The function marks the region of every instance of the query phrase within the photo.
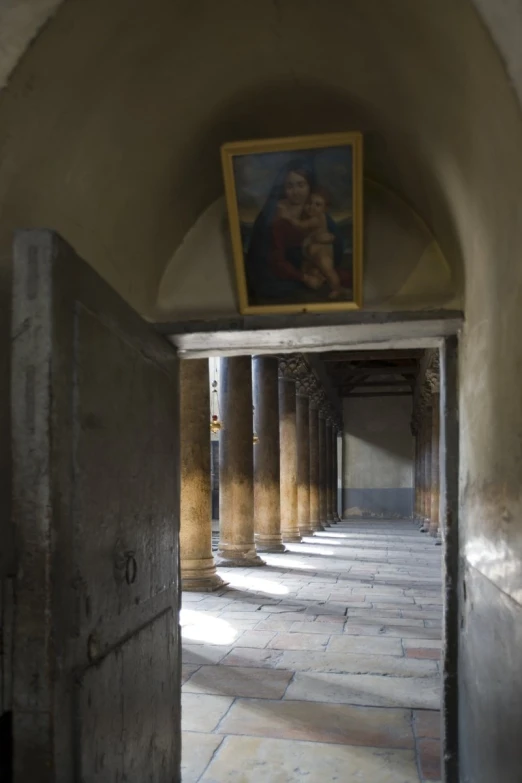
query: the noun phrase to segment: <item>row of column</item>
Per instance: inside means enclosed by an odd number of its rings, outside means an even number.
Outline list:
[[[225,566],[264,566],[258,552],[284,552],[284,542],[294,542],[339,521],[336,507],[337,483],[337,424],[327,407],[324,395],[307,373],[295,373],[295,362],[279,360],[272,356],[222,358],[221,363],[219,397],[223,428],[220,433],[219,466],[220,502],[220,532],[218,550],[218,563]],[[208,360],[188,360],[181,363],[181,523],[180,531],[182,589],[195,590],[214,590],[221,585],[212,554]],[[259,442],[253,447],[253,430],[259,434]]]
[[[440,396],[438,386],[433,381],[427,385],[415,429],[415,515],[421,523],[421,530],[433,536],[439,536],[440,520],[439,504],[440,498]]]

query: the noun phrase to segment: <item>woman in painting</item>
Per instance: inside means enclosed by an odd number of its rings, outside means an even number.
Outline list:
[[[305,255],[307,233],[306,226],[306,206],[315,187],[315,176],[310,164],[303,160],[294,160],[287,164],[279,173],[272,187],[266,202],[255,222],[247,255],[246,266],[249,300],[253,304],[262,304],[268,301],[293,302],[301,300],[309,301],[306,291],[321,288],[325,282],[324,277],[311,270]],[[346,271],[339,268],[342,260],[343,248],[341,234],[331,216],[326,215],[327,230],[331,236],[331,243],[334,265],[343,285],[351,285]]]

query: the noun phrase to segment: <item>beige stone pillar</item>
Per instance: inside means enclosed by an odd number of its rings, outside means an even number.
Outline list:
[[[280,433],[280,498],[281,520],[281,534],[284,542],[296,542],[300,541],[297,513],[297,445],[296,422],[296,393],[295,378],[291,375],[285,359],[279,359],[279,411]]]
[[[310,458],[310,528],[314,531],[319,531],[323,529],[320,520],[320,500],[319,477],[319,401],[317,391],[310,396],[309,411]]]
[[[424,470],[425,448],[425,437],[424,414],[425,413],[421,412],[418,428],[418,484],[419,488],[418,497],[418,514],[417,516],[418,522],[423,523],[424,503],[424,483],[425,479]]]
[[[296,418],[297,440],[297,513],[300,536],[311,535],[313,531],[310,520],[310,441],[309,418],[309,395],[299,379],[296,386]]]
[[[337,422],[334,421],[332,429],[332,452],[333,458],[332,485],[333,522],[337,524],[341,521],[338,512],[338,477],[339,473],[338,454],[338,438],[339,430]]]
[[[420,425],[420,432],[419,430],[420,442],[419,469],[420,498],[419,501],[419,520],[422,526],[424,518],[425,498],[425,428],[424,412],[423,410]]]
[[[414,519],[419,518],[420,514],[419,510],[420,508],[420,471],[419,467],[420,457],[420,436],[417,422],[412,420],[412,432],[414,436],[414,491],[413,514]]]
[[[332,430],[333,424],[331,416],[328,416],[326,420],[325,438],[326,466],[325,478],[326,496],[326,508],[327,522],[330,527],[334,523],[333,512],[332,481],[333,462],[332,445]]]
[[[430,535],[437,536],[439,525],[439,508],[440,486],[440,461],[439,457],[440,441],[440,396],[438,392],[434,392],[432,398],[432,434],[431,467],[431,502],[430,506],[431,514],[429,528]]]
[[[417,464],[416,467],[417,475],[416,482],[417,486],[416,499],[416,517],[420,520],[422,516],[422,495],[423,491],[422,480],[422,450],[423,446],[422,439],[422,427],[419,427],[417,434],[416,441],[417,452],[416,459]]]
[[[217,573],[212,551],[211,490],[210,479],[210,409],[208,359],[180,361],[180,448],[181,470],[180,521],[180,552],[182,589],[188,591],[214,591],[225,584]]]
[[[257,552],[285,552],[281,535],[280,493],[280,455],[278,380],[278,358],[274,356],[255,356],[252,363],[254,402],[254,428],[260,440],[254,447],[254,536]]]
[[[218,550],[218,564],[225,566],[260,566],[265,564],[256,553],[254,538],[253,456],[252,368],[250,355],[220,359],[220,409],[223,421],[223,428],[220,434],[220,536]]]
[[[327,413],[323,403],[319,410],[319,508],[320,514],[319,521],[323,528],[329,527],[327,516],[327,497],[326,486],[327,464],[326,431],[326,419]]]
[[[427,407],[424,413],[424,496],[423,519],[422,530],[427,533],[429,529],[429,523],[431,516],[431,481],[432,433],[432,411],[431,407]]]

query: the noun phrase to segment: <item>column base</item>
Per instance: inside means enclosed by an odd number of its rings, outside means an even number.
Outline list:
[[[195,577],[191,578],[182,578],[181,583],[183,593],[184,592],[213,592],[225,587],[230,583],[224,581],[217,573],[214,577],[202,578]]]
[[[293,532],[287,534],[283,533],[282,534],[282,539],[284,544],[289,543],[300,543],[301,541],[301,537],[299,533],[295,532],[291,531]]]
[[[311,527],[308,527],[304,528],[300,528],[299,531],[301,538],[305,536],[313,536],[315,529]]]
[[[228,584],[216,573],[216,566],[213,558],[207,558],[199,560],[189,560],[181,561],[181,585],[183,591],[194,592],[212,592],[221,588]]]
[[[298,543],[301,539],[299,528],[292,528],[285,530],[281,529],[281,535],[283,543]]]
[[[255,541],[256,551],[267,553],[284,553],[286,550],[281,536],[269,537],[262,537],[256,534],[255,535]]]
[[[311,524],[311,529],[313,533],[318,532],[320,532],[324,530],[324,527],[319,522],[315,522]]]
[[[219,547],[216,557],[216,565],[223,567],[256,567],[265,566],[266,564],[257,554],[255,548],[244,549],[224,548]]]

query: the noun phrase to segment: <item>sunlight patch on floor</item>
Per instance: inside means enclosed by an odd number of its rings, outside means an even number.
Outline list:
[[[320,545],[316,545],[315,539],[309,542],[312,544],[313,548],[312,548],[307,544],[288,544],[286,545],[289,550],[296,553],[317,554],[329,556],[335,555],[333,549],[329,549]]]
[[[249,591],[265,593],[269,595],[288,595],[289,589],[280,583],[273,580],[246,575],[234,574],[228,574],[227,579],[231,587],[240,588]]]
[[[183,629],[183,638],[187,641],[207,643],[211,643],[217,645],[229,645],[235,641],[242,632],[241,630],[236,630],[232,624],[224,619],[212,617],[206,612],[200,612],[190,609],[182,609],[180,613],[180,624]]]
[[[289,568],[290,569],[295,568],[315,571],[317,567],[316,565],[302,558],[285,555],[284,562],[284,569]],[[263,558],[268,565],[281,567],[281,561],[280,556],[271,556],[268,554],[263,554]]]

